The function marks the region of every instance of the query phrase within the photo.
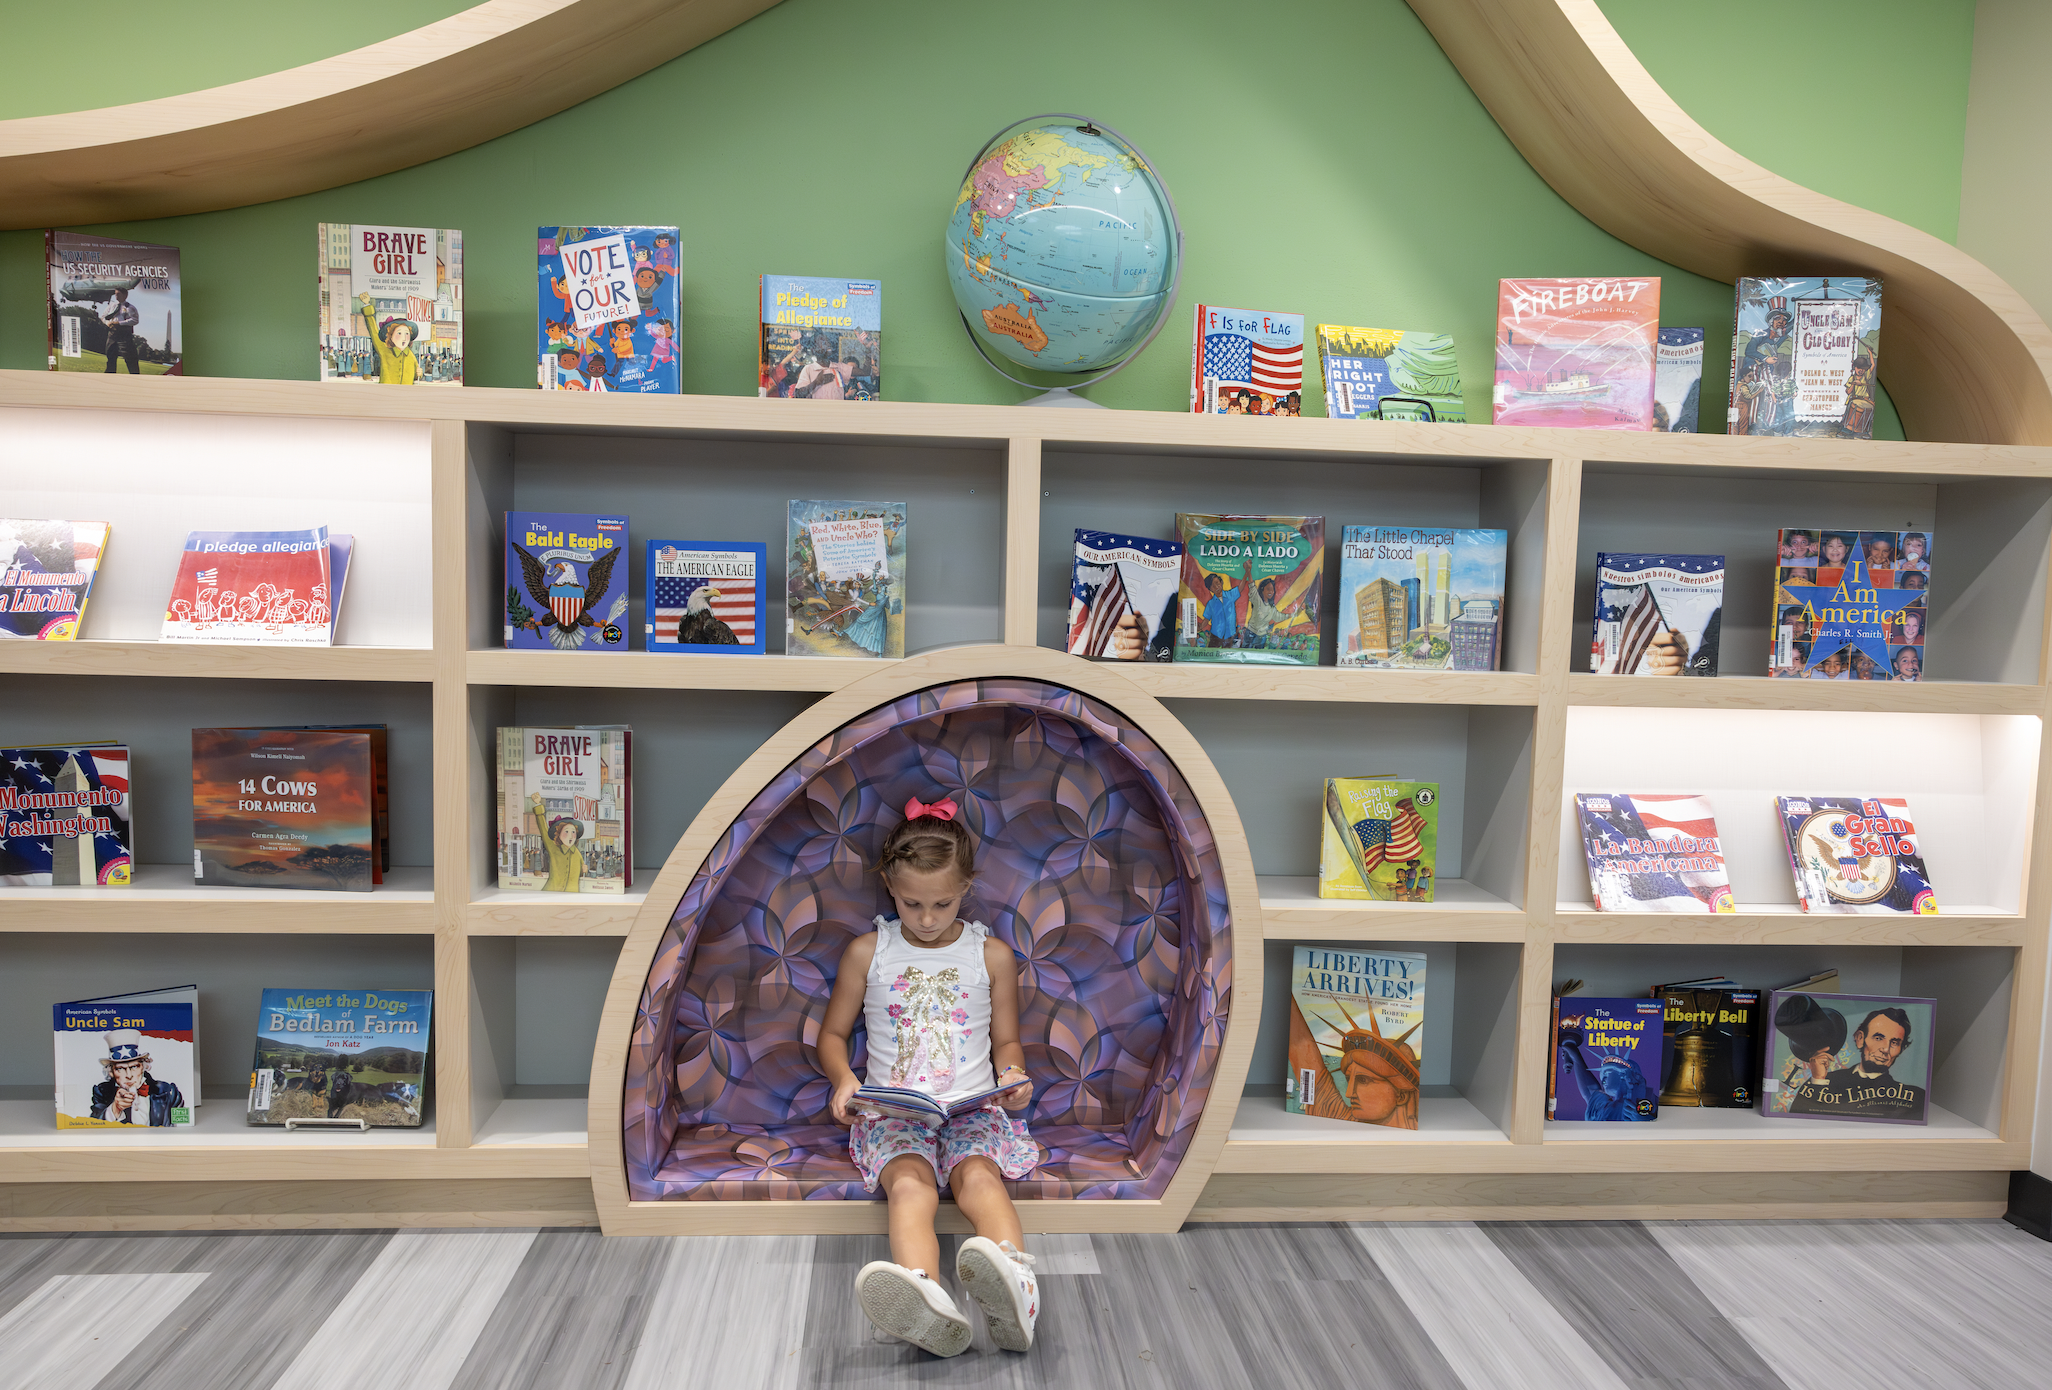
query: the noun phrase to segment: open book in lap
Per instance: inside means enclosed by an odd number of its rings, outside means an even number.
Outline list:
[[[937,1128],[948,1120],[983,1108],[1015,1089],[1032,1086],[1030,1082],[1016,1081],[966,1097],[944,1106],[935,1098],[921,1091],[883,1086],[862,1086],[846,1102],[849,1112],[909,1121]]]

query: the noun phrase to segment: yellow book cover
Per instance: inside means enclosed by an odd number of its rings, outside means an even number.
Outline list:
[[[1434,902],[1439,788],[1436,783],[1376,776],[1328,779],[1324,784],[1319,889],[1320,898],[1407,902]]]

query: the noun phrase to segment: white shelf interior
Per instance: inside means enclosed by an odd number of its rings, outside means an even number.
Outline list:
[[[384,902],[431,903],[433,899],[433,869],[429,866],[396,866],[385,874],[385,881],[367,893],[341,891],[297,890],[204,886],[195,883],[189,865],[147,864],[138,867],[128,888],[30,887],[0,889],[0,902],[90,901],[115,903],[140,901],[286,903],[308,904]]]
[[[1780,916],[1819,919],[1864,916],[1898,917],[1909,914],[1885,913],[1806,913],[1797,903],[1750,903],[1742,901],[1736,904],[1736,913],[1742,915]],[[1955,902],[1941,898],[1943,909],[1939,917],[2016,916],[2014,907],[2005,908],[1984,904]],[[1556,904],[1556,913],[1563,915],[1597,915],[1592,902],[1586,898],[1578,902],[1561,901]],[[1683,915],[1711,917],[1721,915],[1704,912],[1669,914],[1652,912],[1637,914],[1646,916]]]
[[[1261,907],[1266,911],[1299,911],[1502,912],[1516,914],[1522,910],[1514,903],[1466,879],[1439,879],[1435,884],[1435,897],[1432,903],[1403,903],[1347,899],[1326,899],[1319,897],[1317,877],[1261,875],[1258,880]]]
[[[1773,810],[1776,795],[1886,795],[1906,798],[1941,913],[2017,913],[2029,843],[2040,739],[2039,719],[2030,716],[1571,707],[1567,712],[1560,852],[1556,896],[1563,904],[1590,904],[1587,862],[1573,800],[1576,792],[1699,793],[1712,800],[1733,894],[1756,913],[1796,908],[1787,854]]]
[[[1462,1095],[1421,1098],[1419,1127],[1415,1130],[1288,1113],[1280,1096],[1248,1094],[1241,1099],[1229,1136],[1229,1142],[1354,1143],[1475,1142],[1509,1142],[1507,1135]]]
[[[500,1101],[474,1132],[473,1146],[585,1146],[588,1141],[587,1127],[588,1101],[583,1098],[558,1098],[554,1099],[507,1099]]]
[[[113,529],[88,602],[82,636],[93,639],[155,641],[187,534],[194,530],[286,530],[324,525],[357,538],[336,634],[336,645],[428,648],[432,644],[431,567],[436,545],[430,522],[430,428],[426,422],[274,417],[0,407],[0,492],[10,516],[110,522]],[[90,467],[51,470],[52,459],[90,460]]]
[[[1896,1140],[1938,1139],[1996,1140],[1999,1135],[1933,1103],[1928,1108],[1928,1124],[1920,1126],[1868,1121],[1789,1118],[1769,1119],[1752,1110],[1693,1107],[1665,1107],[1653,1122],[1548,1121],[1544,1127],[1544,1142],[1633,1141],[1683,1140],[1690,1141],[1768,1141],[1873,1139]]]
[[[287,1130],[282,1126],[260,1126],[247,1123],[246,1095],[210,1095],[198,1109],[195,1125],[181,1127],[124,1127],[116,1129],[57,1129],[52,1100],[0,1100],[0,1148],[13,1149],[93,1147],[167,1148],[258,1147],[345,1151],[351,1148],[393,1146],[434,1148],[436,1131],[431,1113],[418,1128],[376,1128],[366,1131],[328,1130]]]
[[[567,908],[599,908],[623,905],[636,912],[645,901],[651,884],[660,872],[660,866],[636,866],[635,871],[636,883],[617,895],[609,894],[551,892],[533,889],[501,889],[493,882],[473,890],[472,905],[487,907],[544,906]]]

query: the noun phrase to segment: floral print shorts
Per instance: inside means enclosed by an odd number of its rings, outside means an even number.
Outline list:
[[[935,1170],[938,1188],[946,1192],[953,1167],[968,1157],[981,1155],[993,1161],[1007,1180],[1021,1178],[1038,1166],[1040,1151],[1023,1122],[993,1103],[982,1109],[949,1119],[938,1131],[909,1120],[865,1115],[855,1117],[849,1139],[850,1157],[860,1171],[867,1191],[876,1191],[883,1168],[900,1155],[915,1154],[927,1160]]]

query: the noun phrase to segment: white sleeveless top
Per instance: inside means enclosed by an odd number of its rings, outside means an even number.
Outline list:
[[[868,1051],[865,1083],[918,1090],[947,1104],[995,1087],[990,1038],[991,990],[983,953],[989,929],[980,922],[966,922],[958,939],[948,946],[928,949],[906,942],[897,918],[876,917],[877,945],[867,978],[864,1007]]]

